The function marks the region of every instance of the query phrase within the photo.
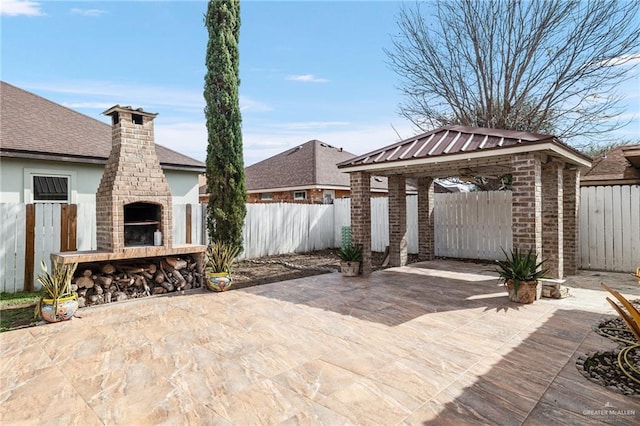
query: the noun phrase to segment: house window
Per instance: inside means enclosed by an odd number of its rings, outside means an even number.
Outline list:
[[[294,199],[295,200],[306,200],[307,198],[307,196],[306,191],[296,191],[293,193]]]
[[[59,202],[69,202],[69,176],[49,176],[33,175],[33,202]]]
[[[23,199],[25,203],[75,203],[77,198],[76,179],[76,172],[69,170],[47,169],[23,168],[23,180],[24,184],[23,189]]]
[[[261,193],[260,195],[260,199],[263,200],[267,201],[269,200],[273,200],[273,193]]]

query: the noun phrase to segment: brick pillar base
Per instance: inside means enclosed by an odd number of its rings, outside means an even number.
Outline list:
[[[390,176],[388,179],[389,197],[388,202],[389,240],[390,266],[405,266],[407,263],[407,249],[406,226],[406,183],[405,176]]]
[[[420,261],[429,260],[433,260],[435,255],[434,234],[434,219],[433,215],[434,205],[434,184],[433,178],[427,177],[417,179],[418,191],[418,240],[419,250],[418,257]]]
[[[350,174],[351,194],[351,208],[350,212],[351,218],[352,244],[361,246],[363,250],[363,256],[361,268],[363,275],[367,275],[371,273],[372,269],[371,264],[371,213],[370,190],[370,174],[366,172],[355,172]]]

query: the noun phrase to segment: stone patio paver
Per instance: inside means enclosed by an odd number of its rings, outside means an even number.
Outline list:
[[[90,424],[128,425],[159,424],[285,424],[359,424],[382,425],[409,424],[640,424],[640,399],[617,394],[583,378],[574,365],[579,354],[616,346],[590,329],[605,315],[613,313],[598,285],[603,279],[631,298],[640,296],[640,288],[630,275],[584,272],[568,281],[573,296],[562,300],[543,299],[530,306],[509,303],[503,288],[498,285],[491,266],[451,261],[433,261],[377,272],[368,277],[346,278],[338,274],[328,274],[221,293],[197,292],[171,297],[157,297],[81,310],[73,321],[0,333],[0,420],[3,425]],[[633,415],[592,416],[587,412],[607,408],[636,411]]]

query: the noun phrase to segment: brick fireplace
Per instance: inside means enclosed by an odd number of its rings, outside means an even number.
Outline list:
[[[96,195],[97,248],[101,251],[120,252],[129,247],[154,246],[154,233],[159,230],[162,234],[161,246],[168,249],[172,247],[172,198],[170,189],[155,152],[153,121],[157,114],[149,113],[142,110],[116,105],[103,113],[112,118],[112,149]]]
[[[205,245],[173,244],[173,229],[172,194],[156,153],[153,122],[157,114],[146,112],[141,108],[135,109],[128,106],[115,105],[104,112],[112,120],[112,147],[96,195],[96,250],[52,253],[51,259],[58,262],[83,264],[82,268],[96,268],[96,265],[112,263],[116,269],[123,265],[130,272],[133,264],[140,264],[146,272],[149,264],[155,264],[164,275],[165,280],[149,281],[143,294],[159,294],[161,283],[165,291],[199,287],[203,282]],[[167,266],[168,262],[182,264],[181,258],[187,259],[197,266],[181,275]],[[185,284],[188,276],[192,280]]]

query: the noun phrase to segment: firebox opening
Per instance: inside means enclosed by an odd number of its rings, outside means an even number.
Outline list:
[[[136,202],[124,206],[124,243],[125,247],[136,246],[150,246],[154,245],[154,232],[161,229],[161,219],[162,207],[156,204],[140,202]]]
[[[132,120],[134,124],[141,125],[143,124],[143,116],[138,114],[132,114]]]

